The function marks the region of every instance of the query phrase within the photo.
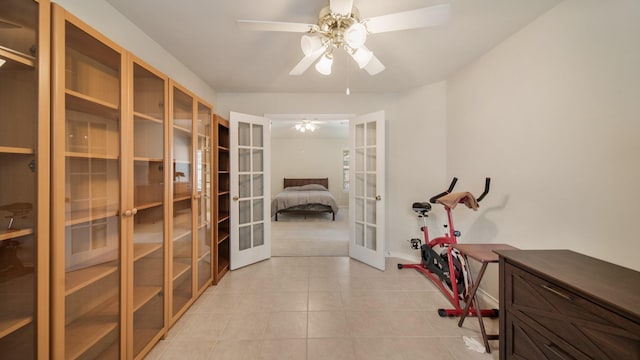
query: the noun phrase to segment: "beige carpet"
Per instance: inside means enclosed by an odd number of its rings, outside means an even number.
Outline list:
[[[320,215],[310,215],[306,216],[297,214],[279,215],[277,222],[272,220],[271,226],[272,256],[348,256],[348,208],[340,208],[336,216],[336,220],[332,222],[330,214]]]

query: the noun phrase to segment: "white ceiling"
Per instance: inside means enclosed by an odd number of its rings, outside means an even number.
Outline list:
[[[450,22],[443,26],[370,35],[366,44],[386,66],[386,70],[372,77],[361,69],[342,51],[336,52],[332,76],[319,75],[312,66],[303,76],[289,76],[289,72],[303,56],[299,43],[301,34],[278,32],[257,32],[238,29],[235,20],[240,19],[316,23],[319,10],[328,4],[329,0],[106,0],[147,34],[218,92],[344,92],[347,86],[354,92],[396,92],[443,80],[490,49],[561,1],[558,0],[354,0],[363,18],[410,10],[450,2],[453,8]]]

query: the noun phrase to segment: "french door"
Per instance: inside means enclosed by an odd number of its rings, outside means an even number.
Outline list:
[[[230,116],[230,143],[231,147],[230,158],[230,187],[232,199],[230,208],[231,216],[230,269],[233,270],[271,257],[270,201],[270,126],[267,118],[232,112]]]
[[[351,186],[349,194],[350,227],[349,246],[349,256],[381,270],[385,270],[385,257],[384,253],[385,243],[385,115],[382,111],[359,116],[350,122],[350,172]]]

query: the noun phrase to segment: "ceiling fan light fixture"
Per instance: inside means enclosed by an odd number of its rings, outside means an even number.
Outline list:
[[[323,47],[323,43],[320,37],[307,35],[303,35],[301,39],[301,48],[305,56],[310,56],[321,48]]]
[[[358,49],[363,46],[366,41],[367,35],[367,30],[365,26],[361,23],[356,22],[346,29],[344,36],[345,41],[350,48],[354,49]]]
[[[352,58],[355,60],[359,67],[361,69],[368,65],[373,57],[373,52],[364,46],[361,47],[351,54]]]
[[[315,66],[316,70],[321,74],[326,75],[330,75],[331,73],[331,69],[333,61],[333,55],[330,53],[325,53],[317,63]]]
[[[316,126],[307,120],[303,120],[300,122],[295,124],[295,130],[304,133],[307,131],[311,131],[311,132],[315,131],[316,127]]]

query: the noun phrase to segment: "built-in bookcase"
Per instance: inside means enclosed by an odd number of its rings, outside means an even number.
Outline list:
[[[48,357],[49,311],[48,307],[49,287],[48,275],[49,227],[49,109],[50,100],[49,85],[50,41],[48,34],[50,23],[50,5],[48,0],[5,0],[0,6],[0,175],[0,265],[0,359],[29,359],[44,358]]]
[[[215,218],[216,230],[215,235],[216,251],[216,260],[214,265],[215,279],[217,284],[220,280],[229,269],[230,253],[230,191],[230,155],[229,151],[230,147],[229,122],[223,118],[216,115],[216,132],[215,137],[217,142],[215,163],[217,176],[216,207]]]

